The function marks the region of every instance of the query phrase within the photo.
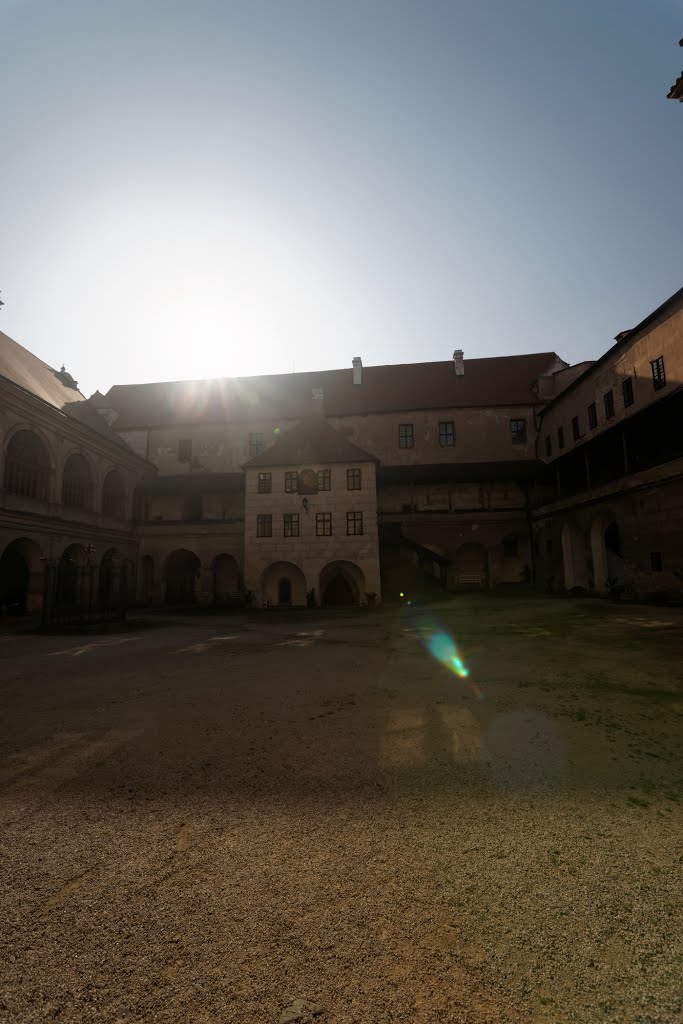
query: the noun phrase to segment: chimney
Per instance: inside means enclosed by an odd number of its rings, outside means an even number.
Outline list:
[[[464,361],[463,350],[455,350],[453,354],[454,366],[456,376],[464,376]]]
[[[314,415],[324,416],[324,388],[314,387],[311,393],[311,410]]]
[[[353,385],[362,385],[362,361],[360,356],[353,358],[352,362],[353,370]]]

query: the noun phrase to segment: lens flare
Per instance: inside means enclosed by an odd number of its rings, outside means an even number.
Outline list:
[[[461,678],[469,677],[469,671],[459,654],[457,647],[453,639],[447,634],[443,632],[434,632],[427,638],[427,646],[430,652],[435,658]]]

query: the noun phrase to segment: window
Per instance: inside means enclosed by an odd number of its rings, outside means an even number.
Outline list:
[[[183,517],[186,522],[194,522],[201,521],[203,517],[203,503],[201,494],[190,494],[185,497],[183,505]]]
[[[399,424],[399,448],[403,448],[405,449],[414,447],[414,433],[413,424]]]
[[[178,441],[178,453],[177,455],[178,461],[185,462],[189,462],[192,457],[192,439],[183,439]]]
[[[264,446],[263,439],[263,433],[258,432],[249,434],[249,457],[251,458],[257,455],[262,451]]]
[[[612,389],[604,394],[604,403],[605,415],[608,419],[614,417],[614,401]]]
[[[595,402],[588,405],[588,421],[590,429],[595,429],[597,426],[597,411]]]
[[[21,430],[13,435],[7,447],[4,474],[4,486],[7,492],[41,500],[47,498],[50,470],[50,460],[46,449],[39,437],[28,430]]]
[[[564,431],[562,426],[557,428],[558,445],[559,449],[564,449]]]
[[[580,440],[580,435],[579,420],[577,415],[572,418],[572,432],[574,440]]]
[[[298,489],[298,473],[294,471],[287,471],[284,478],[285,486],[285,492],[290,493],[296,493]]]
[[[546,553],[551,556],[553,549],[553,543],[551,538],[547,538],[546,541]]]
[[[257,517],[257,537],[272,537],[272,514],[259,514]]]
[[[354,468],[352,469],[347,469],[347,490],[361,490],[361,468]]]
[[[550,435],[545,436],[545,440],[546,456],[551,458],[552,452],[552,444]]]
[[[658,551],[654,551],[650,553],[652,571],[661,572],[663,569],[662,553]]]
[[[634,404],[633,380],[629,377],[622,382],[622,390],[624,407],[628,407]]]
[[[283,533],[284,537],[299,537],[299,514],[284,514],[283,527]]]
[[[454,446],[455,438],[455,431],[453,421],[445,421],[443,422],[439,422],[439,442],[440,446],[445,447]]]
[[[331,473],[330,469],[324,469],[317,472],[317,481],[318,491],[331,491]]]
[[[332,536],[332,513],[316,513],[316,536]]]
[[[503,539],[503,554],[505,558],[516,558],[518,555],[518,541],[516,537],[511,537]]]
[[[654,391],[662,389],[666,384],[666,382],[663,356],[661,356],[651,362]]]
[[[511,419],[510,422],[511,435],[513,444],[526,444],[527,440],[526,421],[525,419]]]
[[[271,493],[272,487],[272,478],[270,472],[260,472],[258,475],[258,493]]]
[[[346,516],[347,522],[347,535],[363,535],[363,512],[347,512]]]

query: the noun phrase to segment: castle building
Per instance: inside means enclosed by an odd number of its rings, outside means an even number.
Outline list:
[[[595,361],[571,366],[553,352],[465,360],[462,350],[445,361],[366,367],[356,356],[348,369],[228,379],[116,386],[85,400],[68,372],[54,370],[0,333],[0,607],[36,611],[42,603],[46,565],[90,564],[99,575],[98,592],[111,586],[112,567],[125,565],[128,597],[139,604],[246,603],[259,607],[374,603],[431,588],[451,590],[532,584],[543,590],[623,592],[637,598],[683,590],[682,289],[635,327],[618,335],[613,346]]]

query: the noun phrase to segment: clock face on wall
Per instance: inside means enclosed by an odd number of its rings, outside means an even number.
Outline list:
[[[299,472],[298,483],[298,488],[299,494],[314,494],[318,492],[318,481],[316,471],[311,469],[304,469]]]

